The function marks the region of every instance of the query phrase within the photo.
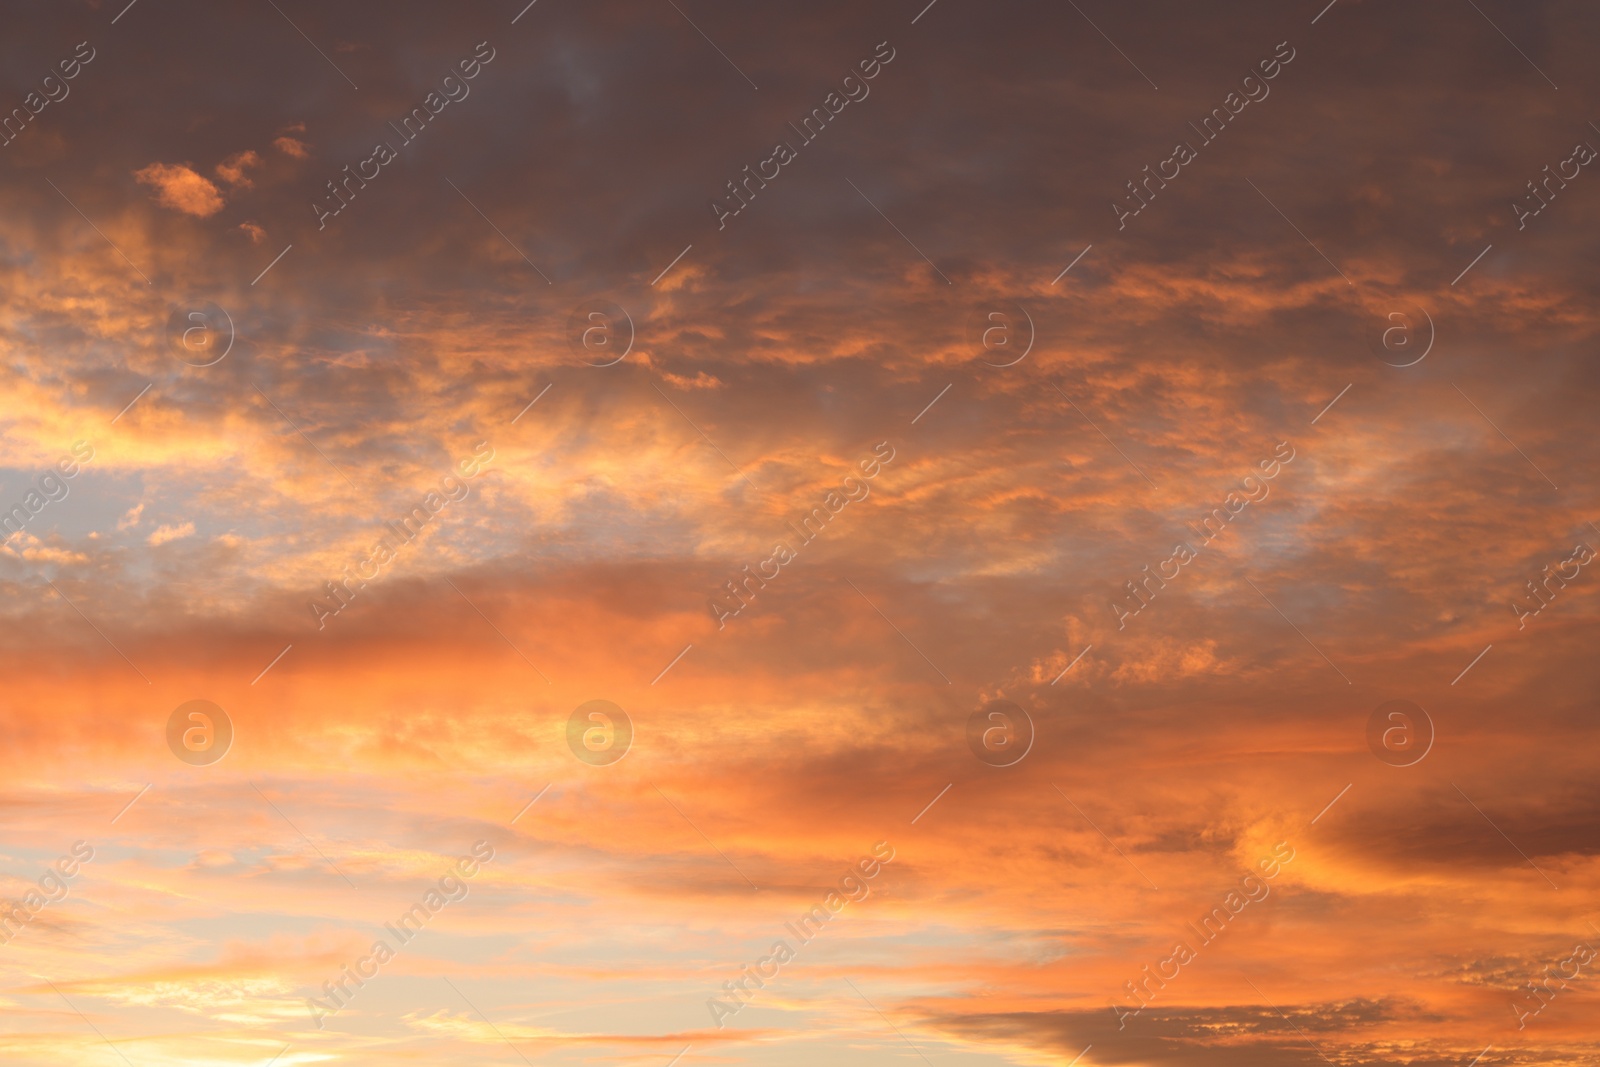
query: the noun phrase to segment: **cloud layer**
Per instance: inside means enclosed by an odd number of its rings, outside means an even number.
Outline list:
[[[6,826],[2,893],[27,905],[0,950],[5,1062],[241,1063],[808,1062],[958,1057],[979,1064],[1600,1064],[1589,974],[1546,979],[1599,935],[1600,794],[1593,786],[1596,582],[1576,546],[1600,549],[1591,413],[1597,399],[1593,179],[1557,170],[1586,142],[1596,13],[1575,4],[1066,5],[533,5],[471,2],[229,12],[79,2],[14,13],[0,87],[23,113],[0,148],[0,333],[9,377],[0,417]],[[479,840],[496,856],[373,977],[346,971]],[[895,856],[847,908],[827,907],[843,873],[881,842]],[[25,897],[78,841],[94,851],[57,899]],[[777,941],[799,949],[777,974],[753,981]],[[817,906],[829,917],[804,941],[787,925]],[[331,981],[349,1006],[315,1024]],[[231,735],[220,762],[185,757]]]

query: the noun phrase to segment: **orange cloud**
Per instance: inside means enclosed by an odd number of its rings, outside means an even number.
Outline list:
[[[134,172],[134,177],[142,184],[152,186],[156,191],[156,200],[164,206],[204,219],[215,214],[224,206],[224,200],[216,185],[186,164],[153,163]]]
[[[1571,133],[1537,114],[1553,94],[1482,21],[1386,8],[1409,62],[1346,65],[1373,29],[1358,7],[1321,0],[1283,28],[1326,75],[1317,91],[1286,78],[1199,178],[1172,184],[1124,234],[1099,198],[1159,136],[1217,101],[1197,55],[1256,54],[1235,19],[1183,18],[1154,35],[1108,4],[1103,25],[1162,85],[1158,94],[1069,8],[1017,24],[931,6],[843,137],[897,131],[892,152],[850,151],[849,175],[820,166],[771,191],[750,176],[751,224],[721,235],[703,204],[720,155],[760,145],[827,55],[857,55],[856,20],[794,14],[793,34],[705,26],[762,85],[750,93],[673,11],[599,4],[588,19],[517,23],[596,67],[579,92],[549,94],[537,138],[476,137],[525,121],[527,101],[497,69],[475,81],[449,153],[409,151],[407,176],[360,193],[348,225],[323,233],[306,205],[306,124],[284,125],[282,64],[239,65],[236,47],[194,54],[196,82],[231,87],[198,109],[183,85],[133,64],[109,95],[94,66],[13,145],[0,317],[10,376],[0,408],[0,518],[29,523],[1,554],[1,896],[25,894],[73,841],[93,844],[95,859],[0,949],[1,1063],[114,1062],[89,1020],[134,1063],[343,1065],[598,1060],[647,1067],[827,1061],[956,1063],[1187,1067],[1468,1065],[1596,1063],[1600,1002],[1574,979],[1519,1030],[1535,982],[1589,940],[1600,847],[1596,705],[1600,572],[1546,578],[1579,540],[1597,545],[1593,256],[1600,201],[1579,181],[1522,233],[1503,202]],[[407,20],[307,18],[304,31],[362,86],[357,94],[271,11],[266,16],[320,87],[301,99],[318,129],[381,137],[431,32]],[[503,855],[376,977],[352,966],[450,858],[481,837]],[[782,974],[748,969],[878,840],[897,856]],[[1301,454],[1173,580],[1155,567],[1284,438]],[[367,561],[396,520],[485,438],[496,459],[390,560]],[[1440,348],[1411,369],[1374,360],[1371,335],[1409,290],[1440,327]],[[1439,743],[1405,768],[1371,750],[1374,709],[1401,696],[1428,709]],[[980,356],[970,319],[1004,298],[1038,331],[1025,359],[1004,370]],[[999,767],[974,748],[973,714],[1002,698],[1030,715],[1024,759]],[[168,727],[196,698],[225,709],[234,739],[223,760],[196,766]],[[591,764],[573,710],[602,697],[632,717],[626,761]],[[1505,29],[1566,87],[1586,36],[1526,31],[1572,19],[1539,0],[1537,21]],[[1194,929],[1283,841],[1297,856],[1216,942]],[[585,360],[570,327],[607,288],[626,361]],[[898,456],[814,536],[798,527],[886,439]],[[653,170],[596,166],[595,114]],[[320,1031],[305,1006],[332,978],[362,992]],[[232,353],[209,368],[180,361],[173,323]],[[54,164],[72,157],[140,178],[145,196]],[[114,29],[153,34],[182,11],[139,4]],[[636,22],[664,45],[620,55],[604,43]],[[738,995],[751,1008],[719,1029],[707,1000]],[[780,539],[800,552],[777,576],[763,563]],[[1199,950],[1175,980],[1166,963],[1179,939]],[[347,64],[339,36],[354,26],[370,44]],[[1542,609],[1521,628],[1512,604],[1538,591]],[[1120,626],[1131,577],[1148,607]],[[1442,106],[1472,118],[1470,133],[1434,121]]]
[[[163,524],[151,533],[146,542],[152,546],[156,546],[193,535],[195,531],[195,526],[193,522],[186,522],[180,525]]]
[[[258,153],[252,150],[245,150],[236,153],[225,160],[216,167],[216,173],[230,185],[236,188],[248,189],[253,187],[253,183],[246,173],[249,169],[260,165],[262,161]]]

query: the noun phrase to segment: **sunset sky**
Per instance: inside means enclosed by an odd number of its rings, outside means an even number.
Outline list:
[[[1600,1065],[1599,443],[1599,8],[1572,0],[893,2],[258,0],[17,0],[0,31],[0,335],[6,380],[0,416],[0,720],[0,1062],[22,1066],[285,1067],[443,1064],[1216,1067]]]

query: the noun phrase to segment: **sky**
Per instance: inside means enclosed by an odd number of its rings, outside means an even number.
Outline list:
[[[0,536],[0,899],[0,1061],[188,1067],[432,1064],[1083,1067],[1600,1065],[1600,792],[1595,785],[1600,493],[1596,351],[1600,10],[1557,0],[1065,3],[464,0],[451,4],[18,0],[0,33]]]

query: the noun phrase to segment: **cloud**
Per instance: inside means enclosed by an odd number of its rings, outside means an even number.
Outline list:
[[[158,527],[147,539],[147,543],[154,547],[165,543],[193,535],[195,531],[195,526],[193,522],[186,522],[177,526],[165,524]]]
[[[260,166],[262,159],[254,150],[245,150],[236,153],[225,160],[215,168],[217,174],[234,188],[248,189],[253,187],[253,182],[246,173],[248,169]]]
[[[23,532],[18,539],[19,553],[26,560],[37,563],[53,563],[62,565],[87,563],[89,558],[86,554],[45,543],[29,533]]]
[[[157,201],[164,206],[201,218],[206,218],[220,211],[224,204],[223,197],[215,184],[195,171],[187,164],[153,163],[133,173],[139,183],[155,187]]]
[[[310,153],[309,145],[305,142],[289,136],[278,136],[273,143],[280,151],[296,159],[304,159],[309,157]]]
[[[699,371],[692,378],[663,371],[662,376],[665,381],[681,389],[720,389],[726,384],[713,375],[708,374],[704,371]]]
[[[209,101],[135,63],[103,94],[97,64],[14,145],[0,310],[11,378],[0,411],[8,505],[81,436],[100,451],[19,551],[3,554],[9,824],[38,856],[95,833],[108,839],[75,895],[22,935],[34,973],[107,975],[100,993],[129,998],[128,1032],[192,1034],[192,1013],[286,1014],[371,942],[366,890],[413,898],[411,856],[505,832],[521,846],[356,1003],[372,1033],[315,1040],[353,1065],[428,1041],[469,1060],[497,1035],[407,994],[402,973],[505,988],[507,1003],[479,1003],[517,1043],[615,1033],[601,1010],[638,1006],[666,1061],[708,1023],[704,1003],[869,842],[890,837],[902,854],[797,967],[761,991],[754,1017],[846,1066],[896,1035],[837,978],[849,974],[906,1036],[1024,1062],[1151,1064],[1323,1064],[1299,1026],[1340,1063],[1462,1064],[1515,1025],[1506,997],[1590,932],[1574,909],[1600,872],[1600,794],[1592,787],[1600,572],[1586,570],[1521,632],[1506,603],[1582,537],[1599,446],[1581,429],[1598,396],[1592,235],[1600,205],[1579,183],[1520,233],[1504,201],[1582,129],[1536,101],[1554,94],[1478,16],[1337,4],[1261,102],[1120,233],[1107,205],[1281,35],[1311,32],[1260,0],[1203,14],[1154,0],[1147,26],[1112,4],[1093,16],[1162,86],[1158,94],[1071,9],[932,7],[871,87],[722,233],[704,205],[877,39],[876,19],[836,0],[703,26],[762,86],[753,93],[674,12],[600,1],[516,37],[419,143],[322,232],[306,201],[420,99],[420,72],[465,54],[425,20],[328,14],[302,26],[325,49],[360,31],[357,94],[271,11],[260,29],[314,76],[286,98],[281,63],[219,47],[192,56]],[[1285,875],[1124,1031],[1108,1007],[1258,860],[1273,818],[1302,851]],[[1284,437],[1302,456],[1124,630],[1110,605]],[[485,436],[499,458],[372,582],[359,565],[391,521]],[[1454,342],[1404,373],[1374,360],[1359,333],[1407,283]],[[1594,17],[1534,0],[1505,29],[1567,90]],[[234,717],[237,750],[203,775],[166,752],[160,728],[179,702],[204,695]],[[638,752],[602,776],[573,757],[563,735],[574,708],[603,695],[636,716]],[[773,580],[758,564],[886,436],[900,455]],[[1436,715],[1440,745],[1422,766],[1393,769],[1367,751],[1367,715],[1403,695]],[[979,764],[962,732],[982,700],[1004,695],[1034,716],[1037,744],[1016,768]],[[567,323],[592,287],[627,305],[639,344],[615,367],[583,366]],[[228,361],[199,369],[172,358],[169,299],[221,304],[240,334]],[[999,294],[1027,309],[1039,342],[1009,371],[978,363],[965,323]],[[39,1055],[0,1040],[0,1062],[84,1059],[47,986],[24,1018]],[[1563,994],[1533,1025],[1550,1046],[1595,1032],[1581,993]],[[188,976],[224,928],[262,948],[262,965]],[[221,1020],[150,1056],[190,1063],[221,1055]],[[31,41],[66,40],[70,11],[23,4]],[[115,28],[180,32],[184,12],[138,5]],[[99,160],[101,181],[34,166],[57,133],[61,157]],[[351,603],[323,632],[306,604],[333,581]],[[705,606],[732,581],[751,604],[722,631]],[[592,164],[602,141],[651,160],[651,174]],[[744,1030],[730,1063],[785,1054]],[[255,1027],[236,1045],[262,1062],[278,1051]],[[1379,1002],[1396,989],[1425,1002],[1427,1018]],[[320,930],[334,949],[268,940]],[[1496,427],[1564,488],[1551,491]],[[495,228],[556,281],[537,279]],[[1295,227],[1359,283],[1349,288]]]

